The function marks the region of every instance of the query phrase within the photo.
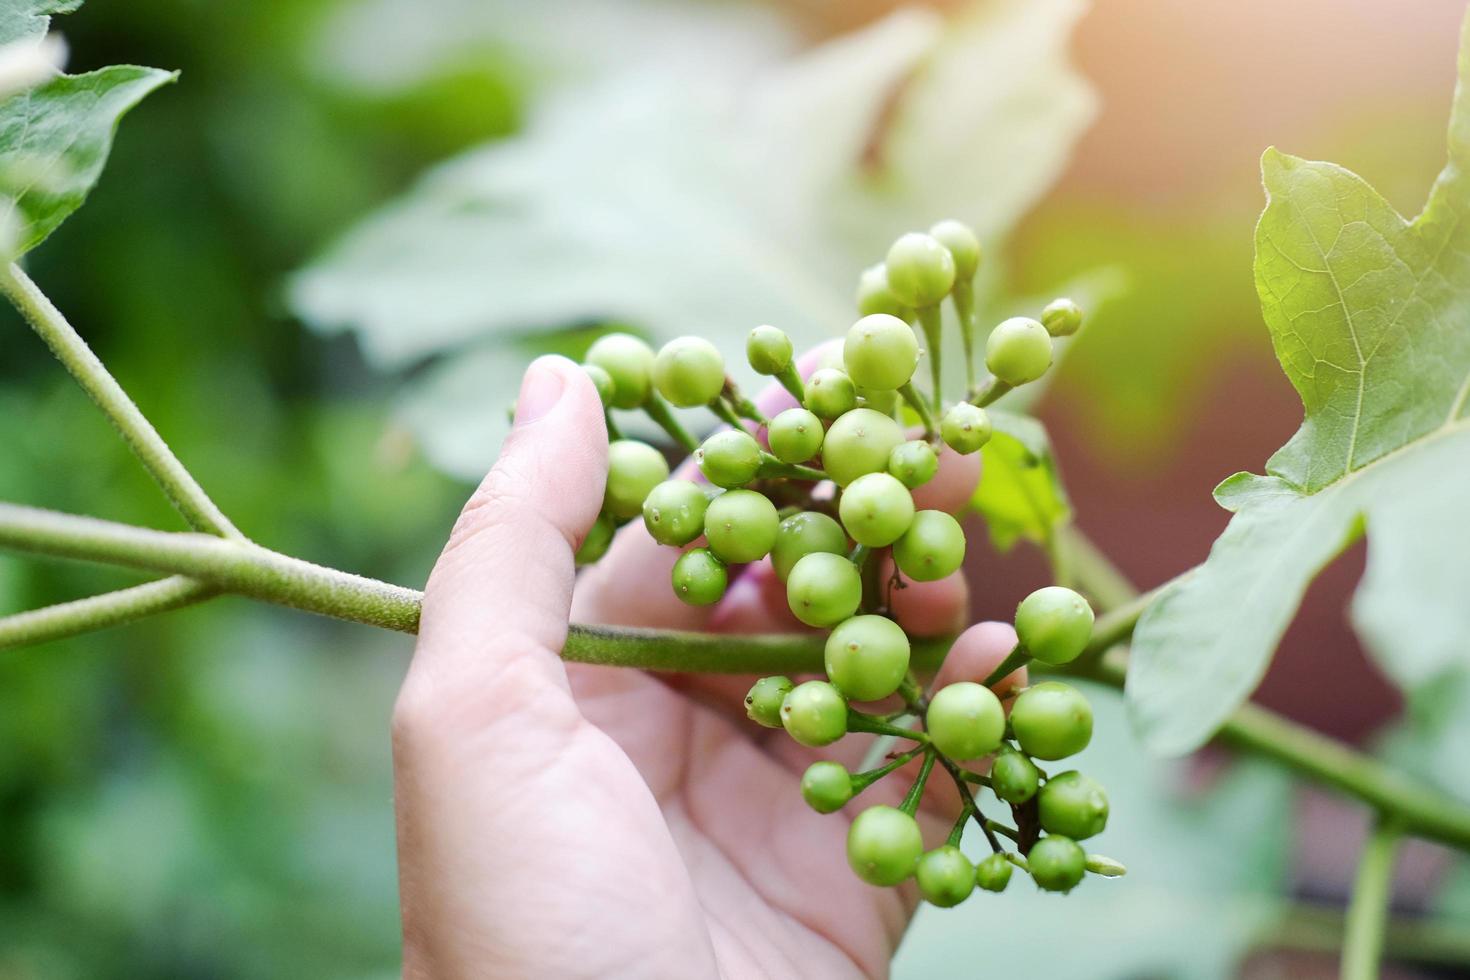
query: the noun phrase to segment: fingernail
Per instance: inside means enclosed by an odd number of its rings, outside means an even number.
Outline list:
[[[560,399],[565,389],[565,380],[559,372],[543,359],[532,363],[523,380],[516,406],[515,423],[517,427],[536,421],[551,411]]]

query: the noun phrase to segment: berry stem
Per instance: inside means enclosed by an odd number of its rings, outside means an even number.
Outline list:
[[[899,388],[899,392],[903,398],[914,410],[919,417],[924,429],[925,439],[932,442],[937,438],[937,430],[934,416],[928,405],[910,381],[905,383]]]
[[[744,422],[722,395],[709,403],[710,410],[733,429],[744,431]]]
[[[898,726],[890,723],[877,716],[849,709],[847,729],[849,732],[888,735],[928,744],[927,734]]]
[[[951,291],[952,301],[960,327],[967,389],[973,389],[975,384],[974,367],[974,336],[975,332],[974,309],[974,288],[972,282],[957,279]]]
[[[1013,386],[993,376],[988,376],[978,389],[974,389],[968,401],[978,407],[985,408],[997,401],[1006,394],[1013,390]]]
[[[898,692],[910,712],[922,718],[927,709],[927,700],[924,695],[924,690],[912,671],[908,671],[900,685]]]
[[[912,817],[917,811],[930,774],[933,768],[937,754],[930,745],[926,747],[920,770],[914,782],[898,808]]]
[[[996,821],[987,819],[984,824],[993,832],[1005,836],[1013,841],[1019,841],[1020,835],[1016,829]]]
[[[983,832],[993,852],[1000,853],[1003,849],[980,810],[962,775],[960,768],[948,758],[941,756],[941,762],[953,781],[964,805]]]
[[[917,310],[921,325],[925,335],[931,370],[931,403],[935,414],[940,413],[942,402],[942,319],[941,306],[935,304]]]
[[[775,375],[776,380],[795,398],[798,405],[803,405],[805,401],[805,392],[803,382],[794,365],[789,362],[782,370]]]
[[[743,395],[733,381],[727,377],[723,388],[722,395],[729,403],[740,417],[756,423],[761,426],[768,426],[770,421],[759,409],[755,404]]]
[[[822,470],[800,464],[785,463],[768,452],[762,452],[760,468],[757,475],[763,478],[784,478],[803,481],[818,482],[828,479],[827,474]]]
[[[991,787],[992,783],[990,776],[963,769],[959,769],[959,775],[967,782],[987,787]]]
[[[993,671],[982,681],[983,686],[993,688],[1013,672],[1028,665],[1033,659],[1024,646],[1018,643]]]
[[[624,438],[614,420],[610,411],[604,409],[604,418],[608,441],[614,441]]]
[[[851,775],[851,782],[855,796],[874,783],[902,767],[926,750],[925,746],[921,744],[897,756],[883,766]]]
[[[699,448],[699,442],[682,425],[674,416],[671,407],[657,392],[651,390],[642,407],[646,414],[676,442],[687,451],[692,453]]]
[[[964,830],[975,811],[973,802],[967,798],[962,800],[962,806],[960,814],[954,823],[946,841],[947,845],[957,847],[962,843]]]
[[[1396,819],[1380,816],[1365,844],[1347,914],[1340,977],[1344,980],[1374,980],[1378,977],[1387,917],[1392,896],[1392,881],[1396,852],[1402,833]]]

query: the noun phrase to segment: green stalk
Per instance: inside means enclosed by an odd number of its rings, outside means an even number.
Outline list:
[[[937,437],[938,431],[934,414],[910,380],[904,383],[899,389],[899,393],[918,415],[924,430],[926,440],[932,441]]]
[[[174,576],[141,585],[0,618],[0,650],[39,644],[85,632],[95,631],[198,603],[219,594],[214,587],[184,576]]]
[[[1380,819],[1373,829],[1365,845],[1347,915],[1340,977],[1344,980],[1375,980],[1378,976],[1391,897],[1394,861],[1401,833],[1393,820]]]
[[[968,400],[973,404],[982,408],[988,407],[1006,394],[1013,390],[1013,386],[990,375],[974,392]]]
[[[678,444],[691,453],[699,448],[699,443],[683,426],[674,415],[670,406],[656,391],[650,390],[647,398],[641,407],[648,416]]]
[[[918,755],[926,751],[926,746],[921,744],[897,756],[881,767],[857,773],[852,774],[851,781],[854,796],[860,793],[871,785],[905,765]]]
[[[981,682],[984,687],[993,687],[1010,674],[1032,662],[1032,657],[1023,645],[1018,643],[993,671]]]
[[[952,289],[951,297],[960,327],[963,353],[965,365],[966,389],[971,390],[975,385],[974,350],[975,323],[974,318],[974,289],[972,281],[965,281],[957,279]]]
[[[926,338],[931,369],[931,401],[934,413],[939,414],[942,407],[942,317],[940,305],[935,304],[918,310],[919,319]]]
[[[794,397],[799,405],[804,405],[805,401],[804,384],[793,363],[789,363],[782,370],[775,375],[776,380]]]
[[[924,790],[936,759],[936,753],[930,748],[924,755],[920,770],[914,782],[898,808],[911,816],[916,813],[921,801]]]

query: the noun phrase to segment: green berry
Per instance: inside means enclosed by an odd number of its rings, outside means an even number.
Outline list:
[[[881,262],[864,270],[860,276],[856,296],[856,303],[859,314],[863,316],[880,313],[884,313],[908,320],[912,315],[912,311],[897,299],[890,288],[886,266]]]
[[[726,488],[736,488],[748,484],[756,477],[762,462],[762,451],[756,439],[744,430],[729,429],[717,432],[710,436],[694,454],[699,469],[712,484]]]
[[[771,555],[773,566],[779,580],[786,583],[793,568],[801,558],[813,553],[825,553],[842,556],[846,554],[849,540],[838,523],[828,515],[817,512],[805,511],[790,516],[781,521]]]
[[[832,423],[825,436],[822,457],[825,471],[840,486],[846,486],[862,475],[885,471],[891,454],[904,440],[903,430],[893,418],[871,409],[856,408],[843,414]]]
[[[726,381],[723,357],[715,346],[705,339],[697,337],[680,337],[665,344],[656,357],[653,365],[652,376],[657,389],[672,404],[682,407],[706,405],[718,397]]]
[[[728,572],[725,565],[707,549],[697,548],[682,554],[676,561],[672,569],[672,586],[677,597],[689,605],[700,606],[712,605],[722,599],[728,584]]]
[[[845,620],[832,631],[825,644],[825,670],[831,683],[849,699],[859,701],[876,701],[894,693],[902,682],[909,666],[910,646],[907,635],[893,620],[877,615],[861,615]]]
[[[851,379],[841,370],[834,368],[824,368],[813,373],[807,380],[805,386],[805,407],[822,419],[834,419],[856,407],[856,389]]]
[[[689,480],[671,479],[658,484],[647,494],[642,507],[643,519],[650,536],[661,544],[679,546],[687,544],[702,534],[704,518],[709,500],[703,488]]]
[[[806,408],[790,408],[778,414],[770,423],[768,430],[768,439],[771,451],[779,460],[789,463],[803,463],[815,457],[822,449],[824,438],[824,430],[821,420]]]
[[[821,747],[839,740],[846,732],[848,708],[845,701],[834,686],[824,681],[808,681],[797,686],[784,698],[780,712],[783,727],[794,740],[809,747]]]
[[[654,351],[639,338],[623,333],[613,333],[601,337],[590,346],[585,361],[602,369],[609,375],[613,383],[614,393],[611,403],[614,407],[625,409],[637,408],[646,401],[651,388]]]
[[[976,868],[958,847],[951,845],[944,845],[922,855],[916,867],[915,876],[920,893],[925,900],[936,906],[946,908],[958,905],[970,896],[976,884]]]
[[[592,381],[605,408],[612,406],[616,389],[611,375],[601,367],[595,364],[582,364],[582,369]]]
[[[884,547],[897,541],[911,524],[914,516],[913,500],[908,490],[895,478],[884,471],[858,477],[843,491],[839,503],[839,517],[849,536],[859,543],[871,547]]]
[[[603,509],[617,519],[633,518],[641,512],[643,502],[654,487],[669,477],[669,467],[662,454],[646,443],[627,439],[613,441],[608,448],[608,470]]]
[[[1028,870],[1039,887],[1047,891],[1068,892],[1081,881],[1085,871],[1086,855],[1082,848],[1073,840],[1065,836],[1049,835],[1036,842],[1027,855]]]
[[[915,581],[933,581],[946,577],[959,569],[964,560],[966,547],[965,535],[958,521],[949,514],[936,510],[924,510],[916,513],[909,527],[893,545],[893,558],[899,570]]]
[[[1016,805],[1024,804],[1037,793],[1040,780],[1039,771],[1027,756],[1008,745],[1002,745],[992,764],[990,775],[992,787],[997,797],[1006,802]]]
[[[1039,321],[1024,317],[1014,317],[1001,322],[991,331],[986,344],[986,366],[996,378],[1014,387],[1028,383],[1041,377],[1052,364],[1052,340],[1046,329]]]
[[[776,375],[787,368],[791,363],[793,355],[793,344],[789,337],[780,329],[769,325],[762,325],[754,328],[748,336],[746,347],[747,359],[751,366],[757,373],[768,376]]]
[[[934,745],[944,754],[957,761],[977,759],[996,751],[1005,733],[1005,714],[999,699],[989,688],[975,682],[963,681],[942,687],[932,698],[926,714],[927,727]]]
[[[945,443],[956,452],[965,455],[976,452],[989,442],[993,432],[991,420],[984,409],[967,402],[960,402],[947,409],[941,420],[941,435]]]
[[[886,470],[911,490],[928,483],[936,474],[938,469],[938,457],[931,445],[923,440],[911,440],[895,447],[890,454]]]
[[[1079,306],[1069,298],[1058,298],[1047,305],[1043,310],[1041,320],[1050,335],[1054,337],[1069,336],[1076,333],[1080,327],[1083,315]]]
[[[748,717],[762,726],[770,728],[782,728],[781,715],[781,707],[784,699],[794,688],[792,681],[786,677],[777,675],[758,679],[746,695],[745,702]]]
[[[843,347],[844,367],[856,386],[875,391],[892,391],[909,382],[918,363],[919,347],[913,331],[907,322],[890,314],[878,313],[862,317],[849,329]]]
[[[705,513],[704,531],[709,548],[719,559],[731,564],[754,562],[768,554],[775,541],[779,520],[775,506],[764,496],[751,490],[729,490],[712,499]]]
[[[1073,590],[1058,586],[1049,586],[1030,593],[1018,606],[1015,623],[1019,641],[1034,659],[1052,665],[1063,665],[1076,659],[1086,647],[1090,639],[1094,622],[1093,610],[1084,598]]]
[[[1090,741],[1093,724],[1091,707],[1080,691],[1060,682],[1048,681],[1028,688],[1017,697],[1011,711],[1011,727],[1022,749],[1034,758],[1045,760],[1059,760],[1080,752]]]
[[[826,760],[816,762],[807,768],[801,780],[801,790],[804,800],[818,813],[829,814],[841,809],[854,796],[851,775],[845,767],[835,761]]]
[[[949,251],[954,263],[956,281],[968,283],[974,278],[981,258],[981,246],[973,230],[968,226],[959,221],[950,219],[938,222],[929,230],[929,234]]]
[[[1074,770],[1062,773],[1049,779],[1039,792],[1038,809],[1041,826],[1049,833],[1062,835],[1080,841],[1102,832],[1106,825],[1109,813],[1108,799],[1102,786],[1090,777]]]
[[[1002,853],[992,853],[976,865],[976,884],[984,890],[997,893],[1005,890],[1011,878],[1012,866],[1009,860]]]
[[[858,399],[858,407],[871,409],[891,417],[895,415],[898,406],[899,396],[896,391],[888,390],[883,391],[858,387],[857,391]]]
[[[808,625],[818,627],[831,627],[851,617],[860,606],[862,594],[861,577],[856,567],[844,555],[816,552],[801,557],[790,570],[786,583],[788,604],[795,618]]]
[[[899,301],[910,307],[922,308],[938,304],[950,291],[956,279],[955,263],[948,249],[930,235],[919,233],[907,233],[898,238],[890,248],[885,263],[890,291]]]
[[[879,886],[898,885],[914,873],[923,851],[922,833],[914,817],[894,807],[880,805],[865,809],[853,822],[848,832],[847,854],[850,865],[856,874],[867,883]]]
[[[614,522],[607,515],[600,515],[586,534],[574,557],[575,565],[580,566],[596,562],[608,551],[616,529]]]

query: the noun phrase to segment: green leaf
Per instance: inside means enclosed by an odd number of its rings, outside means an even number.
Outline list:
[[[1385,671],[1410,690],[1469,662],[1470,596],[1470,380],[1470,105],[1470,23],[1467,19],[1460,57],[1460,76],[1449,131],[1449,160],[1419,217],[1407,222],[1361,178],[1333,164],[1308,162],[1268,149],[1262,163],[1268,203],[1256,231],[1256,283],[1278,358],[1303,401],[1305,416],[1301,429],[1267,462],[1267,476],[1236,474],[1216,489],[1217,500],[1235,515],[1199,571],[1148,609],[1136,632],[1127,691],[1132,718],[1154,750],[1179,753],[1199,746],[1257,685],[1312,578],[1365,530],[1369,538],[1368,568],[1353,601],[1353,624]]]
[[[176,73],[136,66],[112,66],[82,75],[62,75],[45,84],[0,103],[0,224],[16,228],[17,256],[35,247],[82,204],[103,170],[119,118],[150,92],[176,78]]]
[[[1041,423],[1034,418],[1000,410],[990,410],[995,434],[982,450],[983,476],[970,505],[984,517],[993,544],[998,550],[1007,551],[1021,538],[1043,546],[1052,539],[1056,527],[1071,517],[1070,505],[1059,475],[1048,435]]]
[[[49,24],[49,15],[70,13],[79,8],[84,0],[0,0],[0,45],[17,41],[38,39],[46,34]]]

